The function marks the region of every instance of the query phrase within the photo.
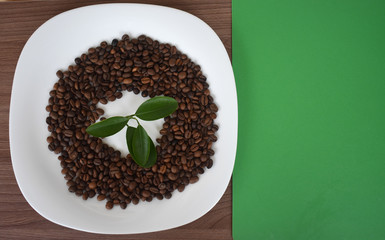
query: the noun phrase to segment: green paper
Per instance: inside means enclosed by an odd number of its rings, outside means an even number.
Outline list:
[[[233,178],[233,235],[235,240],[264,240],[268,239],[283,240],[341,239],[354,240],[385,240],[385,0],[295,1],[271,1],[233,0],[233,61],[239,101],[239,131],[237,155]]]

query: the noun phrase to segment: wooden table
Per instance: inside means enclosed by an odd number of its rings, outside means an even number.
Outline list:
[[[218,204],[207,214],[194,222],[178,228],[154,233],[134,235],[108,235],[92,234],[69,229],[55,224],[45,219],[32,209],[22,195],[17,185],[12,168],[9,147],[8,127],[9,107],[12,83],[14,72],[19,55],[24,45],[33,32],[42,24],[52,17],[62,12],[79,7],[94,4],[106,3],[106,1],[82,1],[71,0],[67,1],[43,1],[21,2],[0,2],[0,79],[1,83],[0,92],[0,141],[0,239],[162,239],[166,240],[173,239],[181,240],[186,239],[232,239],[231,229],[232,215],[232,197],[231,184]],[[153,0],[149,1],[137,0],[138,2],[162,5],[172,7],[186,11],[200,18],[210,25],[219,36],[226,47],[231,57],[231,0]]]

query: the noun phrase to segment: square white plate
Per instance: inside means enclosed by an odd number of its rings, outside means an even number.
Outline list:
[[[10,111],[10,144],[13,167],[18,184],[28,203],[42,216],[55,223],[75,229],[94,233],[123,234],[151,232],[173,228],[192,222],[207,213],[219,200],[225,191],[231,177],[235,158],[237,139],[237,101],[235,83],[230,60],[220,39],[208,25],[193,15],[176,9],[152,5],[138,4],[105,4],[84,7],[65,12],[54,17],[38,28],[27,42],[21,54],[16,69],[13,84]],[[97,202],[95,198],[85,201],[68,192],[57,156],[48,150],[46,140],[49,135],[45,119],[48,115],[45,111],[51,88],[57,80],[55,72],[72,64],[75,57],[79,56],[90,48],[105,40],[109,42],[114,38],[119,38],[126,33],[133,37],[144,34],[159,41],[173,44],[201,67],[208,80],[213,97],[219,108],[217,123],[220,127],[217,133],[218,141],[213,145],[215,151],[213,167],[205,172],[197,183],[188,185],[183,193],[175,192],[170,200],[154,200],[150,202],[141,202],[137,205],[129,204],[125,211],[117,207],[111,210],[105,210],[105,203]],[[152,138],[156,137],[156,132],[152,132]]]

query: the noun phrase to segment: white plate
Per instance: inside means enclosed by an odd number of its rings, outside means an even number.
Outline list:
[[[10,144],[13,167],[18,184],[28,203],[42,216],[55,223],[75,229],[94,233],[123,234],[151,232],[173,228],[192,222],[207,213],[219,200],[225,191],[231,176],[235,158],[237,139],[237,103],[235,83],[230,60],[220,39],[208,25],[193,15],[176,9],[152,5],[136,4],[107,4],[84,7],[65,12],[54,17],[38,28],[27,42],[21,54],[16,69],[13,84],[10,111]],[[57,156],[48,150],[46,140],[48,136],[45,107],[48,102],[49,92],[57,79],[55,74],[58,69],[63,69],[73,63],[74,58],[85,52],[89,47],[98,45],[103,40],[110,41],[114,38],[120,38],[125,32],[134,37],[145,34],[161,42],[167,42],[175,45],[201,67],[208,80],[212,94],[219,108],[218,117],[216,121],[220,128],[217,134],[219,140],[214,144],[215,152],[213,167],[200,176],[200,182],[188,185],[183,193],[175,192],[170,200],[143,202],[135,206],[130,204],[125,211],[116,206],[113,210],[105,210],[105,204],[92,199],[85,201],[68,192]],[[156,129],[149,133],[155,138]],[[113,104],[125,104],[123,100]],[[135,101],[144,101],[137,97]]]

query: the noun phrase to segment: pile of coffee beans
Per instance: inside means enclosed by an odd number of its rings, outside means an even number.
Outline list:
[[[217,139],[215,134],[219,127],[214,122],[218,109],[210,93],[209,86],[199,66],[174,46],[162,43],[143,35],[132,39],[124,34],[121,40],[115,39],[109,44],[104,41],[97,47],[89,48],[88,52],[75,59],[75,64],[69,66],[67,70],[57,72],[58,81],[54,84],[46,110],[49,114],[46,121],[50,135],[47,139],[49,150],[58,154],[64,177],[67,181],[68,190],[85,200],[96,196],[99,201],[107,200],[105,208],[110,209],[116,204],[125,209],[129,203],[138,204],[140,200],[149,202],[156,198],[160,200],[164,198],[169,199],[175,189],[182,192],[188,184],[196,183],[207,168],[211,168],[213,164],[212,157],[214,153],[212,146]],[[101,139],[86,134],[86,128],[103,116],[104,111],[97,107],[98,103],[104,104],[122,97],[122,91],[129,91],[144,97],[153,97],[161,95],[173,97],[178,101],[179,107],[171,116],[166,117],[158,139],[156,148],[158,155],[157,163],[153,167],[145,169],[137,165],[129,155],[125,157],[118,151],[103,143]]]

